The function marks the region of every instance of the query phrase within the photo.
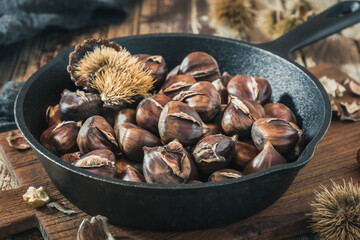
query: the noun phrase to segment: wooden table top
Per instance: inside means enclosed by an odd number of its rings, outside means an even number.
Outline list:
[[[217,23],[209,14],[213,6],[210,4],[215,1],[199,0],[142,0],[134,3],[125,22],[121,24],[87,28],[71,31],[49,29],[41,33],[32,39],[15,44],[7,48],[2,48],[0,55],[0,87],[8,81],[12,80],[19,81],[26,81],[35,71],[55,57],[59,51],[91,37],[112,38],[139,34],[180,32],[213,35],[217,35],[225,37],[242,39],[253,43],[267,42],[269,38],[264,34],[259,33],[256,25],[250,32],[240,34],[234,30]],[[332,63],[354,79],[360,82],[360,59],[359,42],[360,36],[356,36],[360,24],[348,29],[293,54],[293,58],[299,63],[307,67],[326,62]],[[0,190],[12,188],[14,184],[9,174],[4,167],[0,158]],[[313,0],[315,8],[319,12],[339,1],[334,0]],[[263,0],[266,6],[274,6],[275,0]],[[357,149],[359,144],[355,142],[350,148]]]

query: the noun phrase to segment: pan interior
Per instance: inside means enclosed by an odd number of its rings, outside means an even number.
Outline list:
[[[241,74],[263,77],[271,83],[272,91],[271,102],[280,102],[285,104],[295,113],[299,126],[304,130],[306,144],[313,138],[322,126],[325,116],[325,105],[323,97],[317,86],[309,76],[292,63],[273,54],[248,44],[231,40],[212,37],[176,34],[172,35],[166,34],[162,35],[153,35],[137,36],[115,39],[119,44],[123,46],[133,54],[142,53],[161,55],[165,58],[170,70],[181,62],[188,53],[195,51],[203,51],[208,53],[216,59],[219,65],[222,74],[225,70],[232,75]],[[37,139],[45,128],[45,112],[47,107],[58,103],[63,89],[75,89],[74,85],[65,69],[68,63],[68,53],[73,49],[66,49],[58,58],[58,62],[34,75],[30,81],[36,81],[36,84],[31,84],[24,97],[23,114],[25,123],[33,136]]]

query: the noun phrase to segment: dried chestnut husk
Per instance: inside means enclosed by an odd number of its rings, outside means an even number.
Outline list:
[[[229,95],[231,95],[239,98],[243,98],[259,102],[259,103],[263,104],[269,100],[271,96],[271,87],[268,81],[262,78],[258,77],[253,77],[246,75],[237,75],[231,79],[228,84],[227,88]]]
[[[180,66],[179,73],[182,74],[187,74],[192,76],[198,81],[207,81],[211,82],[216,80],[220,78],[220,74],[218,65],[216,60],[210,55],[204,52],[193,52],[189,54],[183,59],[183,60]]]
[[[144,176],[136,169],[135,168],[131,166],[127,166],[124,170],[119,173],[118,172],[117,178],[118,178],[125,181],[138,182],[145,182]]]
[[[171,100],[170,98],[163,94],[157,94],[157,95],[147,98],[140,102],[137,108],[136,113],[136,122],[138,126],[143,128],[149,131],[158,136],[159,135],[158,130],[158,124],[159,118],[164,106]]]
[[[272,145],[280,154],[285,155],[289,154],[295,147],[299,140],[299,134],[298,129],[296,129],[288,122],[281,119],[275,118],[261,118],[254,122],[251,132],[251,135],[255,145],[259,150],[263,149],[266,142],[270,142]]]
[[[221,99],[219,94],[216,89],[211,83],[202,81],[193,85],[187,90],[181,92],[172,99],[175,101],[180,101],[186,103],[196,111],[204,122],[209,122],[217,115],[220,110],[221,104]]]
[[[208,123],[207,126],[210,129],[209,132],[207,132],[204,136],[204,137],[212,135],[220,134],[223,133],[223,132],[220,126],[217,125],[213,123]]]
[[[158,128],[160,137],[163,142],[168,143],[173,140],[177,139],[182,145],[187,146],[195,144],[201,137],[209,131],[207,127],[203,122],[197,112],[185,103],[176,101],[170,101],[164,108],[160,115]]]
[[[78,147],[76,143],[77,136],[79,132],[81,124],[80,122],[69,121],[65,121],[57,125],[53,125],[48,128],[42,133],[40,137],[40,141],[45,148],[52,152],[56,154],[61,155],[72,152],[78,151]]]
[[[155,88],[159,87],[164,81],[168,73],[168,68],[164,58],[163,57],[159,55],[139,54],[135,54],[134,57],[137,57],[140,62],[144,63],[146,68],[150,70],[151,73],[156,81],[154,85]]]
[[[264,105],[265,115],[266,118],[279,118],[284,120],[288,122],[292,122],[296,124],[296,120],[295,116],[291,110],[288,107],[281,103],[268,103]]]
[[[58,104],[54,106],[49,106],[47,110],[46,111],[46,122],[48,125],[48,127],[59,124],[62,122],[62,118],[61,113],[59,109],[59,104]]]
[[[143,152],[143,148],[144,146],[148,147],[152,147],[162,145],[160,139],[150,132],[135,125],[130,123],[123,123],[119,128],[117,133],[119,145],[121,150],[127,157],[129,159],[136,162],[142,162],[144,157]]]
[[[245,175],[264,170],[270,167],[281,164],[285,164],[286,162],[285,158],[278,152],[276,151],[270,142],[267,142],[264,147],[262,151],[248,164],[244,170]]]
[[[235,153],[232,161],[236,169],[243,171],[246,166],[259,154],[259,151],[252,142],[248,142],[238,141],[235,144]]]
[[[146,182],[150,183],[171,184],[177,184],[184,183],[188,180],[191,170],[191,166],[190,161],[185,152],[185,150],[179,141],[175,140],[164,146],[153,147],[153,148],[144,147],[144,156],[143,171]]]
[[[75,162],[82,156],[80,152],[76,152],[72,153],[68,153],[61,156],[60,158],[65,161],[69,163],[73,163]]]
[[[241,138],[245,138],[249,137],[251,132],[251,128],[254,122],[255,121],[260,118],[263,118],[265,114],[263,107],[258,103],[254,101],[247,100],[234,97],[231,97],[231,100],[224,112],[221,123],[222,128],[225,133],[229,135],[237,135]]]
[[[220,134],[216,134],[218,135],[213,135],[203,138],[194,148],[192,153],[197,164],[200,170],[205,173],[208,174],[220,169],[227,167],[231,160],[234,154],[236,137],[230,137]]]
[[[77,161],[72,164],[77,167],[84,168],[89,171],[98,174],[109,177],[115,177],[116,175],[116,171],[115,156],[111,150],[107,149],[98,149],[87,153],[87,154],[81,157]]]
[[[59,104],[59,108],[62,115],[63,119],[67,120],[80,121],[85,120],[93,115],[97,115],[101,114],[102,110],[103,103],[100,98],[99,94],[93,93],[87,93],[83,91],[77,90],[76,92],[72,92],[68,90],[64,90]]]
[[[232,169],[221,169],[211,174],[208,180],[208,182],[214,182],[223,181],[225,180],[239,178],[243,176],[244,175],[240,172],[236,170]]]
[[[108,149],[118,153],[118,146],[113,128],[110,125],[102,116],[95,115],[87,119],[84,123],[79,132],[77,139],[77,143],[82,154],[85,154],[94,150],[99,149]]]
[[[175,75],[165,81],[161,88],[161,92],[163,93],[167,96],[171,98],[172,98],[181,92],[181,91],[185,91],[189,89],[192,85],[196,83],[196,81],[192,76],[188,75]]]

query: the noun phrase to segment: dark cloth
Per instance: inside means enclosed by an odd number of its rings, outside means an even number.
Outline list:
[[[87,26],[104,25],[102,24],[117,23],[123,21],[126,16],[128,6],[131,0],[0,0],[0,45],[5,46],[24,39],[30,38],[40,31],[48,27],[56,27],[71,30]]]
[[[0,94],[0,132],[8,131],[16,128],[16,126],[14,118],[14,104],[17,94],[23,85],[25,83],[23,82],[9,81],[11,82],[8,82],[4,85]]]

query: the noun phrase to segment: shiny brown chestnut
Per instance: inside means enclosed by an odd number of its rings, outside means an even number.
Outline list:
[[[207,126],[210,130],[209,129],[209,133],[208,131],[204,136],[205,137],[212,135],[220,134],[223,133],[223,132],[220,126],[217,125],[213,123],[208,123]]]
[[[165,80],[166,81],[170,78],[174,76],[179,74],[180,65],[178,65],[175,67],[170,71],[168,73]]]
[[[60,158],[65,161],[69,163],[74,163],[76,161],[82,156],[80,152],[76,152],[72,153],[68,153],[61,156]]]
[[[79,132],[77,139],[77,143],[82,154],[85,154],[94,150],[99,149],[108,149],[118,153],[118,144],[116,140],[114,130],[105,119],[101,116],[95,115],[96,116],[89,117],[84,123]]]
[[[264,105],[265,115],[266,118],[279,118],[284,120],[288,122],[292,122],[296,124],[296,119],[294,114],[288,107],[281,103],[268,103]]]
[[[117,170],[116,172],[115,156],[111,150],[107,149],[99,149],[92,151],[79,158],[76,162],[73,163],[74,166],[86,169],[87,170],[94,173],[109,177],[115,177]]]
[[[121,105],[114,104],[112,105],[104,103],[103,106],[102,114],[101,114],[106,120],[110,125],[114,127],[115,119],[116,116],[124,107]]]
[[[232,97],[230,102],[224,111],[221,123],[222,128],[227,135],[237,135],[241,138],[245,138],[250,137],[251,129],[252,125],[256,120],[265,116],[264,108],[258,103],[254,101],[236,98],[237,97]]]
[[[144,63],[146,68],[150,70],[153,76],[156,81],[154,85],[155,88],[161,86],[165,79],[168,73],[168,68],[164,58],[163,57],[159,55],[139,54],[134,54],[133,56],[138,58],[138,61]]]
[[[215,116],[212,122],[217,125],[220,126],[221,126],[221,123],[224,112],[227,106],[227,104],[221,104],[219,113]]]
[[[172,99],[175,101],[180,101],[186,103],[196,111],[204,122],[209,122],[217,115],[220,110],[221,104],[221,99],[219,94],[215,87],[209,82],[202,81],[194,84],[186,91],[182,91]]]
[[[297,130],[299,137],[299,139],[293,151],[292,155],[296,157],[299,157],[301,153],[304,148],[304,143],[305,145],[304,139],[305,141],[303,131],[294,123],[293,122],[289,122],[289,123],[293,128]]]
[[[215,87],[218,92],[221,99],[221,104],[227,104],[228,102],[228,93],[226,88],[223,84],[221,79],[218,79],[212,82],[212,83],[214,87]]]
[[[216,80],[220,78],[220,74],[218,64],[216,60],[210,55],[204,52],[193,52],[189,54],[183,59],[183,60],[180,65],[179,73],[182,74],[187,74],[192,76],[198,81],[207,81],[211,82]]]
[[[276,151],[270,142],[267,142],[264,147],[262,151],[247,165],[243,172],[245,175],[264,170],[273,166],[281,164],[285,164],[286,162],[285,158],[278,152]]]
[[[230,137],[220,134],[216,134],[218,135],[213,135],[206,137],[199,141],[199,142],[194,148],[192,154],[197,164],[199,169],[204,173],[209,174],[220,169],[227,167],[233,157],[235,150],[235,146],[236,136]]]
[[[114,119],[114,131],[117,138],[118,138],[118,135],[117,135],[119,127],[124,123],[129,123],[136,124],[136,110],[130,108],[127,108],[120,110]]]
[[[246,75],[237,75],[232,78],[229,82],[227,86],[228,94],[240,98],[244,98],[250,100],[256,101],[262,104],[266,103],[270,99],[271,95],[271,87],[268,81],[262,78],[258,77],[253,77]]]
[[[232,162],[233,163],[235,168],[241,171],[243,171],[248,164],[259,154],[259,151],[252,142],[236,141],[235,146],[235,153]]]
[[[299,129],[296,129],[288,122],[278,118],[261,118],[255,121],[251,130],[251,135],[254,143],[256,147],[260,150],[262,150],[267,142],[270,142],[272,145],[280,154],[285,155],[289,154],[295,147],[299,140]]]
[[[199,115],[195,110],[190,107],[185,103],[176,101],[170,101],[164,108],[160,116],[158,125],[159,133],[160,137],[163,142],[168,143],[176,139],[184,146],[189,146],[194,144],[205,134],[209,131],[209,128],[204,124]]]
[[[59,108],[63,119],[67,120],[80,121],[85,120],[90,117],[94,115],[98,115],[102,113],[102,109],[103,103],[100,98],[99,94],[93,93],[87,93],[83,91],[77,90],[76,92],[72,92],[68,90],[64,90],[59,104]]]
[[[145,178],[144,177],[138,170],[131,166],[127,166],[124,170],[119,173],[118,172],[117,178],[125,181],[138,182],[145,182]]]
[[[80,122],[69,121],[65,121],[57,125],[53,125],[48,128],[41,134],[40,139],[41,144],[50,151],[55,154],[60,155],[64,154],[78,151],[78,147],[76,143],[77,136],[79,132],[81,124]]]
[[[47,110],[46,111],[46,122],[48,125],[48,127],[59,124],[63,121],[62,118],[61,113],[59,109],[59,104],[58,104],[54,106],[49,106]]]
[[[188,75],[176,75],[166,80],[162,86],[161,89],[160,93],[162,93],[171,98],[172,98],[178,94],[182,91],[185,91],[189,89],[192,85],[196,83],[196,81],[192,76]]]
[[[227,72],[224,72],[221,77],[221,79],[220,77],[222,83],[225,88],[227,88],[229,81],[234,77]]]
[[[118,175],[129,166],[136,169],[138,172],[142,173],[142,171],[143,165],[141,161],[141,163],[132,161],[124,157],[126,156],[122,155],[120,158],[116,159],[116,163],[117,171]]]
[[[244,175],[240,172],[236,170],[232,169],[222,169],[217,171],[216,171],[210,175],[209,179],[208,177],[208,182],[215,182],[222,181],[226,180],[239,178],[243,176]]]
[[[148,131],[130,123],[123,123],[119,128],[117,133],[119,145],[121,150],[127,157],[129,159],[136,162],[142,162],[144,157],[143,152],[143,146],[150,147],[158,146],[162,145],[161,140],[153,134]]]
[[[144,147],[144,156],[143,171],[146,182],[150,183],[171,184],[181,184],[186,183],[189,177],[191,170],[191,166],[190,161],[186,154],[185,155],[185,150],[179,141],[175,140],[164,146],[153,147],[153,148]]]
[[[137,108],[136,113],[136,122],[138,126],[149,131],[154,134],[158,136],[159,135],[158,128],[158,122],[162,111],[164,106],[171,100],[170,98],[163,94],[157,94],[153,96],[148,98],[147,98],[140,102]]]

